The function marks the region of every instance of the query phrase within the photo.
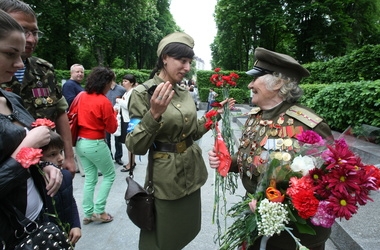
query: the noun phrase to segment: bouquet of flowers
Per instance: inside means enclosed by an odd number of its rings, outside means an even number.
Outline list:
[[[212,108],[206,115],[207,120],[205,126],[208,129],[213,129],[215,140],[214,147],[220,161],[220,165],[215,173],[214,192],[213,224],[216,220],[218,229],[218,234],[217,238],[219,239],[221,232],[221,227],[219,221],[219,215],[222,214],[226,215],[227,211],[226,206],[227,202],[225,196],[226,189],[232,192],[236,189],[237,178],[228,174],[231,162],[231,158],[230,154],[234,154],[234,143],[231,130],[231,114],[230,107],[227,105],[221,106],[217,101],[211,104]],[[228,75],[224,75],[219,67],[214,69],[215,73],[210,78],[210,82],[216,86],[222,89],[223,100],[229,99],[229,88],[236,86],[236,82],[239,77],[236,73],[232,72]],[[217,111],[219,108],[223,108],[222,126],[220,131],[216,117],[218,113]],[[221,199],[224,203],[220,206]]]
[[[359,205],[365,205],[370,198],[370,191],[380,189],[380,170],[372,165],[365,165],[349,148],[344,139],[339,139],[328,145],[315,131],[303,131],[291,145],[284,139],[275,139],[276,149],[268,152],[269,157],[265,172],[258,182],[256,193],[250,194],[242,201],[236,204],[228,212],[235,220],[222,237],[221,249],[230,249],[244,245],[252,245],[254,241],[263,236],[261,243],[265,245],[268,238],[283,231],[287,231],[294,239],[298,248],[306,249],[292,233],[290,226],[295,226],[300,233],[315,235],[314,229],[308,225],[307,220],[314,225],[330,228],[337,218],[349,220],[358,210]]]

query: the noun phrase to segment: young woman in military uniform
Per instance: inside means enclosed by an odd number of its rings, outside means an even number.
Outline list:
[[[200,232],[201,222],[201,194],[200,189],[206,181],[208,175],[201,149],[194,141],[200,139],[207,131],[204,125],[206,121],[205,117],[198,119],[193,99],[187,90],[176,86],[189,71],[194,54],[193,48],[194,42],[190,36],[184,33],[178,32],[164,37],[159,44],[157,52],[158,60],[157,65],[151,75],[152,79],[136,87],[132,93],[129,104],[130,119],[126,145],[133,154],[144,155],[149,149],[153,154],[153,177],[156,215],[156,227],[154,231],[140,230],[139,249],[148,250],[179,250],[186,246]],[[150,87],[157,86],[154,92]]]
[[[265,170],[269,150],[278,147],[299,147],[295,135],[305,130],[313,130],[326,139],[332,139],[331,131],[328,125],[317,115],[312,110],[297,103],[303,92],[298,84],[302,77],[309,77],[309,72],[290,56],[278,53],[258,47],[255,51],[256,62],[254,68],[246,73],[256,78],[247,86],[253,93],[252,103],[258,106],[251,110],[250,115],[245,124],[237,153],[233,158],[230,171],[239,172],[244,186],[248,193],[254,194],[259,180]],[[299,234],[296,228],[292,231],[295,236],[301,239],[303,245],[314,250],[323,250],[325,241],[329,238],[331,230],[321,227],[313,226],[310,222],[317,235]],[[266,250],[297,249],[294,241],[286,231],[278,235],[271,236],[267,243]],[[215,168],[219,165],[219,161],[214,151],[209,151],[210,166]],[[259,249],[260,243],[259,239],[248,249]]]

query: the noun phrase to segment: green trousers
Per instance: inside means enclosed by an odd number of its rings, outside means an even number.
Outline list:
[[[105,212],[105,208],[108,197],[115,178],[115,169],[113,161],[111,157],[110,151],[105,141],[106,140],[97,140],[79,139],[76,145],[76,153],[79,157],[81,163],[83,167],[85,175],[85,179],[83,191],[83,202],[82,204],[84,213],[87,218],[91,217],[93,213],[100,214]],[[95,189],[98,182],[98,170],[103,174],[103,179],[98,190],[95,202],[94,203]]]

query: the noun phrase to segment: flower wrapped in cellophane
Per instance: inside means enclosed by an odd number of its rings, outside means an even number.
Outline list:
[[[243,245],[252,245],[259,237],[263,236],[262,244],[266,245],[265,240],[274,235],[286,231],[294,238],[297,248],[308,249],[301,244],[300,240],[293,235],[292,230],[297,230],[302,234],[308,234],[315,235],[315,230],[308,224],[330,228],[337,219],[344,219],[348,220],[357,212],[359,207],[372,200],[370,196],[370,191],[378,191],[380,186],[380,170],[374,166],[362,163],[361,159],[350,150],[344,139],[335,140],[332,144],[328,144],[317,134],[313,131],[303,131],[297,138],[292,147],[282,151],[280,146],[284,143],[284,139],[275,139],[276,148],[268,151],[268,163],[265,171],[259,180],[255,194],[250,194],[242,201],[236,204],[228,212],[235,220],[222,237],[221,249],[231,249]]]
[[[237,186],[237,176],[229,173],[231,162],[231,156],[234,152],[234,141],[232,136],[231,125],[231,107],[228,105],[221,106],[218,102],[211,103],[212,109],[206,115],[207,121],[205,125],[208,128],[213,128],[214,137],[215,137],[214,147],[220,162],[219,166],[215,172],[214,188],[214,204],[212,222],[216,222],[218,231],[216,239],[219,240],[222,233],[219,217],[221,215],[226,216],[227,211],[226,206],[227,203],[225,194],[228,189],[233,194]],[[239,77],[236,73],[232,72],[227,75],[222,73],[220,68],[215,68],[214,73],[210,78],[211,83],[222,90],[223,100],[229,99],[229,89],[236,86],[236,82]],[[219,108],[223,108],[222,124],[220,129],[215,117],[217,113],[215,113]],[[224,227],[226,230],[227,223],[224,219]],[[221,206],[220,201],[224,201]]]

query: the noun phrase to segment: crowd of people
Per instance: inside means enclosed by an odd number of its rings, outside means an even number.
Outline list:
[[[128,172],[136,166],[135,155],[151,154],[153,173],[156,219],[156,227],[153,231],[140,230],[139,250],[180,250],[194,239],[200,231],[202,218],[201,189],[208,177],[205,161],[202,156],[202,149],[194,142],[208,132],[205,114],[199,118],[197,114],[199,98],[195,82],[191,79],[186,83],[184,77],[190,70],[194,54],[194,39],[184,32],[175,32],[164,37],[157,46],[157,62],[148,81],[138,85],[135,76],[128,74],[123,77],[122,85],[117,84],[115,72],[108,68],[99,66],[92,69],[83,86],[84,68],[82,64],[74,64],[70,69],[71,78],[61,88],[57,83],[52,65],[44,59],[32,56],[43,33],[38,28],[36,12],[27,4],[18,0],[0,0],[0,129],[1,133],[0,156],[0,239],[3,249],[12,249],[19,242],[14,233],[21,226],[6,212],[11,207],[15,207],[31,220],[38,221],[44,220],[44,209],[52,210],[52,196],[60,208],[58,214],[59,218],[70,225],[69,239],[74,246],[82,236],[78,209],[73,193],[72,180],[80,163],[85,178],[81,208],[84,214],[82,224],[86,225],[93,222],[107,223],[112,222],[114,217],[106,210],[107,200],[116,177],[114,161],[122,167],[121,172]],[[257,168],[249,158],[260,157],[265,149],[259,142],[267,135],[264,121],[270,121],[281,127],[291,123],[306,130],[313,130],[326,139],[331,138],[331,131],[326,122],[311,110],[296,103],[303,94],[298,84],[302,78],[309,76],[309,72],[290,56],[257,47],[255,51],[256,65],[246,73],[254,78],[248,87],[252,93],[252,104],[256,106],[247,121],[241,140],[249,143],[242,144],[233,159],[230,171],[240,173],[242,182],[248,193],[254,193],[258,179]],[[43,171],[48,180],[46,184],[37,166],[23,167],[17,156],[23,148],[43,149]],[[313,226],[317,234],[313,236],[297,235],[304,245],[313,250],[322,250],[331,230]],[[79,130],[76,145],[73,149],[67,112],[73,100],[77,100]],[[283,234],[269,238],[267,249],[296,249],[287,235]],[[45,125],[33,127],[33,123],[40,118],[50,119],[55,125],[55,131]],[[212,169],[220,165],[215,149],[209,152],[209,163]],[[217,95],[214,90],[210,89],[208,111]],[[296,112],[307,113],[308,117],[297,117],[286,111],[291,108]],[[111,138],[117,130],[120,125],[121,134],[113,137],[115,153],[112,153]],[[219,104],[233,107],[234,99],[225,99]],[[128,164],[122,161],[124,146],[128,148]],[[103,176],[95,197],[99,175]],[[259,241],[248,248],[259,249]],[[217,118],[221,120],[222,106],[218,111]],[[272,134],[270,138],[280,138],[279,134]],[[121,119],[118,123],[117,113]]]

